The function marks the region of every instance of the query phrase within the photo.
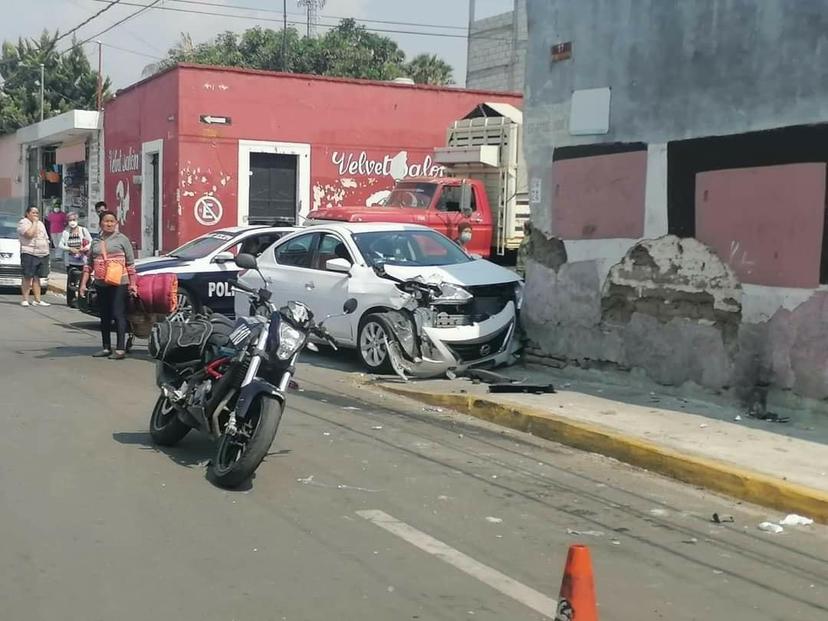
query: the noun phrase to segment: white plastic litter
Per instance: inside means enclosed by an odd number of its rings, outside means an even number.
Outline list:
[[[605,533],[603,531],[593,530],[577,530],[569,528],[568,527],[567,531],[568,535],[581,536],[603,537]]]
[[[783,532],[783,527],[777,524],[770,522],[763,522],[759,524],[758,528],[763,531],[771,533],[776,534]]]
[[[794,514],[788,514],[784,519],[780,521],[780,525],[787,526],[807,526],[813,524],[814,520],[800,515]]]
[[[485,518],[487,522],[495,524],[498,524],[503,522],[504,521],[500,518],[489,516]]]

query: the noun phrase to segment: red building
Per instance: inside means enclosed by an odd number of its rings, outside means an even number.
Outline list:
[[[502,102],[521,107],[521,95],[405,84],[275,73],[227,68],[181,65],[120,91],[106,106],[104,119],[105,197],[111,208],[117,211],[122,230],[136,242],[143,255],[172,248],[211,229],[260,222],[294,222],[313,208],[346,204],[364,204],[376,201],[400,177],[440,172],[432,157],[432,148],[444,145],[448,125],[483,102]]]

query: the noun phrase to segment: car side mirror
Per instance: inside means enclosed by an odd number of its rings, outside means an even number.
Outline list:
[[[257,260],[253,255],[245,253],[241,253],[235,257],[235,261],[237,266],[242,269],[246,269],[257,270]]]
[[[342,258],[334,258],[326,261],[325,266],[326,270],[334,272],[349,274],[353,265],[346,259]]]
[[[236,258],[232,252],[226,251],[225,252],[221,252],[215,255],[213,259],[213,263],[224,263],[233,262]]]
[[[357,309],[358,303],[355,298],[350,298],[343,304],[343,312],[346,314],[351,314]]]

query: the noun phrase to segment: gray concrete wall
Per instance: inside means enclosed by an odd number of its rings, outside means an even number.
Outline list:
[[[518,23],[516,45],[513,49],[515,37],[512,11],[478,20],[473,23],[469,40],[466,84],[466,88],[509,91],[522,91],[524,87],[528,33],[526,15],[526,0],[518,0]]]
[[[572,90],[605,87],[612,88],[610,133],[602,137],[582,137],[576,142],[617,141],[658,142],[808,123],[828,117],[828,4],[823,0],[705,0],[701,1],[647,0],[528,0],[529,41],[527,84],[527,109],[533,125],[545,128],[542,139],[558,146],[575,143],[559,120],[567,119]],[[571,40],[574,53],[569,61],[550,63],[550,46]]]
[[[769,393],[777,403],[828,410],[828,326],[825,322],[828,294],[824,291],[745,285],[733,273],[726,258],[696,240],[662,236],[645,226],[643,240],[558,240],[553,229],[552,158],[555,147],[614,142],[642,142],[649,145],[646,213],[667,225],[667,142],[828,121],[828,3],[823,0],[577,0],[528,0],[529,37],[525,97],[525,143],[529,169],[534,248],[527,265],[526,318],[533,356],[565,365],[596,366],[641,372],[654,382],[676,386],[695,384],[711,390],[730,390],[749,407],[763,409]],[[570,102],[574,90],[610,87],[610,129],[606,135],[573,136],[569,134]],[[550,47],[571,40],[572,58],[552,63]],[[565,252],[538,251],[563,246]],[[760,306],[766,318],[754,318]]]

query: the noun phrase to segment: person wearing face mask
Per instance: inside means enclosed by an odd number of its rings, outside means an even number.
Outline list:
[[[63,232],[67,225],[67,214],[61,210],[60,206],[55,205],[50,213],[45,218],[52,244],[52,247],[55,259],[61,257],[62,253],[58,246]]]
[[[472,238],[472,229],[470,224],[464,222],[458,225],[458,232],[457,243],[466,250],[468,245]]]
[[[76,304],[76,294],[92,239],[90,232],[84,227],[79,225],[78,216],[76,212],[68,214],[67,226],[61,235],[58,245],[59,250],[64,252],[64,259],[67,270],[67,305],[75,309]]]

